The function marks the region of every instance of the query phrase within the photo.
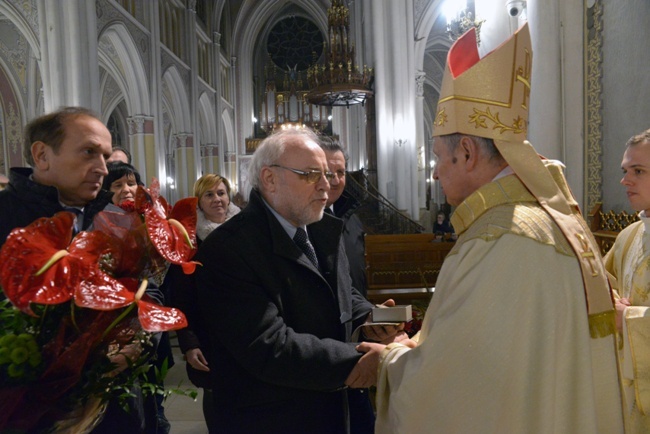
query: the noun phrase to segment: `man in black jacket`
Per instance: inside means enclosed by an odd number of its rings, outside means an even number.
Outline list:
[[[348,260],[352,284],[365,298],[367,291],[365,256],[364,229],[360,219],[355,213],[359,203],[345,191],[346,181],[347,157],[344,150],[338,142],[322,138],[320,144],[325,153],[329,169],[334,175],[330,183],[327,205],[325,211],[343,220],[343,227],[342,238]],[[351,434],[374,434],[375,418],[368,389],[348,389]]]
[[[364,228],[362,222],[355,213],[360,204],[345,189],[346,185],[347,155],[338,142],[322,139],[320,144],[325,152],[329,170],[335,175],[330,182],[326,211],[343,220],[344,224],[342,234],[346,252],[350,266],[350,272],[353,286],[365,297],[367,293],[366,269],[365,258]]]
[[[107,174],[106,161],[111,152],[111,135],[103,123],[89,110],[77,107],[68,107],[37,118],[30,122],[25,129],[23,156],[31,168],[11,168],[9,178],[9,184],[0,193],[0,247],[13,228],[24,227],[41,217],[50,217],[66,208],[77,210],[77,230],[86,229],[92,222],[92,218],[108,204],[112,195],[101,191],[103,177]]]
[[[105,160],[111,155],[111,135],[107,128],[92,111],[79,107],[67,107],[35,119],[26,126],[23,153],[25,159],[32,168],[11,168],[8,186],[0,192],[0,246],[4,243],[11,230],[28,225],[39,218],[50,217],[61,211],[69,211],[77,214],[75,230],[86,230],[92,223],[93,217],[110,203],[113,194],[101,189],[104,176],[108,174]],[[144,409],[133,404],[129,413],[122,410],[115,398],[109,402],[109,408],[102,422],[93,432],[100,433],[119,432],[123,434],[144,432],[145,426]],[[124,356],[116,356],[112,360],[121,371],[129,365]],[[159,290],[155,288],[147,293],[160,301]],[[139,395],[130,402],[140,403],[143,398]],[[141,390],[134,388],[133,393],[139,394]],[[5,298],[0,291],[0,298]]]
[[[368,387],[376,373],[365,370],[365,361],[357,352],[355,343],[348,342],[352,330],[365,322],[372,307],[352,286],[341,238],[342,221],[323,213],[330,187],[328,181],[332,177],[317,137],[308,130],[286,130],[266,138],[254,155],[250,167],[250,176],[253,187],[248,207],[207,236],[195,259],[204,265],[196,270],[201,321],[211,346],[211,371],[215,405],[214,410],[222,433],[347,433],[349,429],[346,387]],[[374,326],[365,333],[367,337],[376,341],[394,337],[400,327],[383,328]]]

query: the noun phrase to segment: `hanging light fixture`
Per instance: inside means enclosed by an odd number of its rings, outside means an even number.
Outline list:
[[[465,1],[463,0],[447,0],[444,7],[444,12],[447,18],[447,32],[450,40],[455,41],[461,36],[473,27],[476,28],[476,33],[477,45],[480,45],[480,28],[485,20],[475,19],[475,9],[474,0]]]
[[[343,0],[332,0],[332,5],[328,10],[328,39],[325,45],[324,62],[320,65],[315,58],[314,64],[309,67],[307,77],[310,88],[307,98],[312,104],[328,106],[347,106],[362,103],[373,94],[371,90],[372,80],[372,69],[364,65],[362,70],[356,65],[354,45],[350,43],[349,9],[343,4]]]

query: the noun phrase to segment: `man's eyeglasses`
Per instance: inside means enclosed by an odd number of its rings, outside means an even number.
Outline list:
[[[334,173],[328,171],[326,172],[315,170],[306,171],[302,171],[297,169],[291,168],[276,164],[268,166],[271,167],[278,167],[292,172],[304,177],[309,184],[314,184],[318,182],[324,175],[328,182],[332,180],[335,175]]]

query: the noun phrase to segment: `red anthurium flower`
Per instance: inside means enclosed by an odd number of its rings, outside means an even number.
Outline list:
[[[97,276],[86,275],[84,280],[75,288],[74,296],[75,304],[80,307],[103,311],[112,310],[127,306],[133,301],[134,294],[121,282],[100,271],[98,267],[90,272]]]
[[[150,297],[145,294],[141,299],[137,301],[138,309],[138,317],[143,329],[150,332],[160,332],[180,329],[188,326],[186,317],[180,310],[159,305],[154,302]]]
[[[24,312],[31,315],[30,303],[49,304],[58,304],[70,300],[82,284],[92,286],[106,284],[107,279],[112,280],[99,269],[99,257],[111,257],[119,261],[120,253],[107,235],[100,232],[81,232],[71,241],[74,214],[62,211],[51,218],[41,218],[24,228],[16,229],[11,233],[0,251],[0,282],[7,297],[13,304]]]
[[[192,273],[197,263],[189,261],[196,252],[196,208],[198,199],[194,197],[182,199],[175,204],[172,210],[168,213],[168,207],[163,198],[159,196],[159,182],[154,179],[149,190],[139,186],[136,195],[136,209],[143,209],[149,237],[161,256],[171,263],[182,265],[184,272],[188,274]],[[142,205],[142,202],[148,202],[148,205]]]
[[[183,328],[187,326],[187,321],[185,316],[179,309],[162,306],[158,304],[145,293],[149,281],[145,278],[138,287],[138,280],[126,278],[119,281],[124,284],[125,291],[120,294],[126,300],[126,304],[130,305],[129,310],[136,306],[138,309],[138,317],[140,324],[145,331],[152,332],[158,332],[176,330]]]

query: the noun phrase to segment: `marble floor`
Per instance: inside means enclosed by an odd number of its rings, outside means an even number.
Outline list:
[[[165,410],[165,414],[171,425],[170,434],[207,434],[208,432],[203,416],[202,407],[202,389],[198,389],[199,394],[195,400],[189,397],[173,394],[168,397],[163,404]],[[181,389],[196,389],[192,384],[187,377],[185,369],[185,363],[178,347],[176,338],[172,335],[172,342],[175,364],[169,371],[165,380],[166,387],[175,387]]]

